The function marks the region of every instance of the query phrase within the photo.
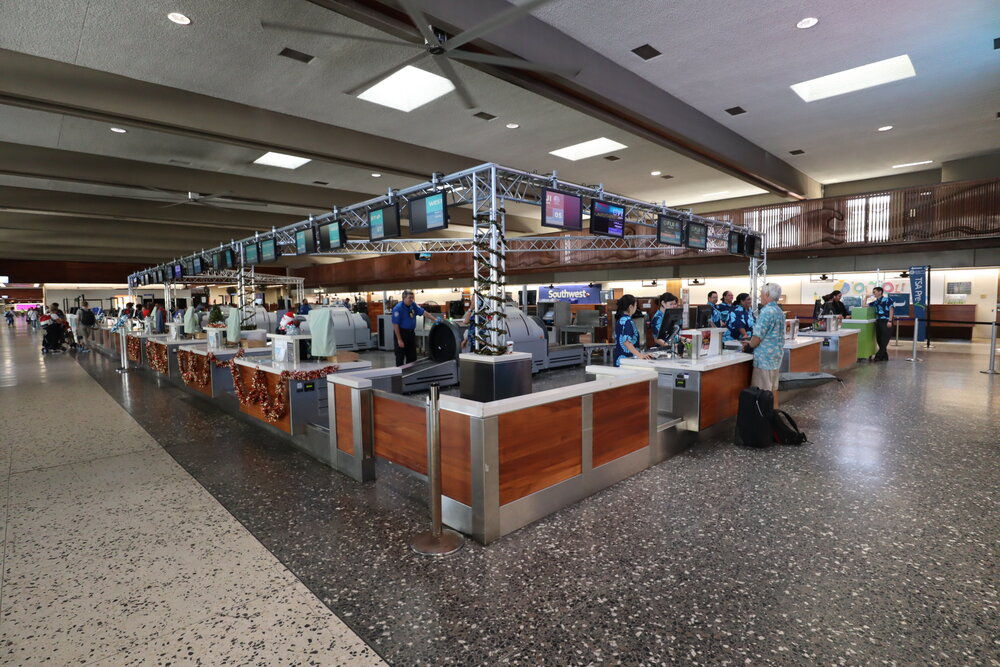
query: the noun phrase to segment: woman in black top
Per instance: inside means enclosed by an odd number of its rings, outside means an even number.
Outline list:
[[[834,290],[830,295],[830,300],[823,306],[823,315],[839,315],[845,318],[849,317],[849,313],[845,305],[841,300],[842,296],[842,292],[839,290]]]

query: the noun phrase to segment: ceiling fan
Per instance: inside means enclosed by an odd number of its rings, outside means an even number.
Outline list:
[[[224,210],[230,210],[223,206],[216,205],[219,203],[225,203],[243,206],[268,206],[268,203],[247,201],[240,199],[224,197],[231,192],[227,191],[209,195],[203,195],[199,193],[190,191],[183,193],[179,193],[162,190],[151,186],[144,186],[145,188],[162,194],[162,197],[143,198],[152,201],[166,202],[165,206],[159,208],[167,208],[189,204]],[[182,195],[182,199],[177,198]]]
[[[579,70],[549,67],[524,60],[459,50],[464,45],[525,16],[531,11],[553,0],[530,0],[500,12],[479,24],[451,37],[432,28],[426,16],[416,5],[413,0],[396,0],[406,12],[424,40],[423,45],[403,40],[376,38],[266,21],[261,21],[261,26],[266,29],[279,29],[403,47],[419,50],[418,54],[358,84],[344,93],[356,95],[398,70],[428,58],[432,59],[444,76],[450,80],[466,108],[473,109],[476,105],[468,89],[452,65],[452,60],[514,68],[557,75],[569,78],[578,74]]]

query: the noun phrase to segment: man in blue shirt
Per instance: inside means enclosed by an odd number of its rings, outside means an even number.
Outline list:
[[[784,314],[778,303],[781,292],[780,284],[768,283],[763,286],[760,295],[761,309],[753,330],[753,334],[749,342],[744,345],[744,350],[753,352],[754,358],[751,385],[773,393],[774,407],[778,407],[779,370],[783,356],[785,319]]]
[[[425,310],[415,303],[414,294],[411,290],[405,290],[402,295],[403,299],[392,308],[391,319],[395,337],[394,348],[396,365],[400,366],[417,360],[415,328],[417,315],[425,315]],[[439,322],[442,318],[432,313],[426,313]]]
[[[891,336],[890,330],[894,317],[894,303],[889,297],[885,295],[882,287],[874,287],[873,292],[874,299],[870,305],[876,309],[876,339],[879,349],[874,357],[874,361],[889,361],[887,346]]]
[[[303,300],[298,310],[298,314],[303,315],[307,315],[311,311],[311,307],[309,304],[307,299],[303,299]]]

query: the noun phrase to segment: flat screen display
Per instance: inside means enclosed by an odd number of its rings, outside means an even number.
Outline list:
[[[743,255],[745,247],[745,237],[742,233],[734,231],[729,231],[727,249],[730,254]]]
[[[745,240],[744,254],[748,257],[755,257],[759,258],[763,257],[763,249],[761,236],[748,235]]]
[[[543,189],[542,200],[542,217],[541,222],[542,226],[577,231],[582,230],[582,197],[550,189]]]
[[[213,270],[221,270],[223,267],[223,260],[221,252],[211,253],[210,257],[211,265]]]
[[[673,216],[661,214],[657,220],[657,237],[658,243],[674,246],[682,246],[684,238],[683,234],[684,228],[683,219]]]
[[[193,264],[192,260],[185,260],[182,262],[185,276],[189,276],[194,275],[194,271]]]
[[[340,221],[335,221],[319,227],[320,237],[320,248],[324,251],[329,251],[343,248],[346,241],[346,235]]]
[[[707,225],[693,221],[688,223],[685,236],[685,245],[690,248],[694,249],[703,250],[707,249]]]
[[[203,273],[205,268],[204,265],[204,260],[200,257],[195,257],[192,261],[192,266],[194,275],[199,275]]]
[[[316,252],[315,230],[312,226],[307,229],[299,230],[295,232],[296,252],[297,255],[304,255]]]
[[[447,204],[445,193],[437,193],[411,200],[408,205],[411,235],[421,234],[429,231],[433,231],[447,228],[448,224]]]
[[[244,264],[250,265],[254,265],[260,262],[259,246],[255,243],[248,243],[243,246],[243,256]]]
[[[183,278],[184,274],[184,268],[182,264],[178,263],[173,265],[172,269],[173,271],[173,278],[178,279]]]
[[[220,254],[222,255],[222,265],[224,269],[233,269],[236,264],[236,260],[235,253],[231,248],[227,248],[222,250]]]
[[[267,239],[259,243],[260,262],[272,262],[276,260],[279,255],[279,253],[275,239]]]
[[[396,238],[400,236],[399,212],[399,205],[395,204],[390,206],[373,210],[369,214],[368,218],[369,226],[369,237],[370,241],[377,241],[392,238]]]
[[[624,207],[596,200],[592,200],[591,204],[590,219],[590,233],[594,235],[610,236],[620,238],[624,237],[625,221],[625,212]]]

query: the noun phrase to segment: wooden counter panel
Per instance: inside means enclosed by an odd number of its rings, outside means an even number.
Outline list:
[[[442,494],[471,507],[472,503],[471,494],[471,428],[469,416],[447,411],[441,411],[441,448]]]
[[[337,384],[333,384],[334,389],[335,409],[337,448],[353,455],[355,450],[353,423],[352,390],[348,387]]]
[[[819,343],[789,350],[789,372],[820,372],[820,352],[823,344]]]
[[[503,505],[580,474],[582,470],[582,410],[580,397],[567,399],[500,415],[498,419],[499,479],[500,504]]]
[[[858,344],[859,334],[840,337],[839,350],[838,369],[842,369],[847,368],[857,363]]]
[[[701,373],[700,422],[698,428],[702,430],[737,414],[739,395],[742,390],[750,385],[752,370],[752,362],[748,361]]]
[[[423,474],[427,474],[427,455],[426,412],[424,408],[376,395],[373,400],[373,443],[376,456]]]
[[[649,424],[650,390],[648,383],[638,383],[617,389],[595,393],[592,398],[593,412],[593,467],[597,467],[649,445]]]
[[[288,408],[283,416],[276,422],[269,422],[264,415],[262,407],[256,404],[244,405],[240,403],[240,411],[254,417],[287,433],[291,433],[290,406],[290,395],[288,401]],[[244,393],[248,393],[252,385],[255,368],[238,365],[240,382],[241,387]],[[272,397],[276,395],[277,387],[281,380],[280,375],[265,372],[264,375],[267,388]]]

